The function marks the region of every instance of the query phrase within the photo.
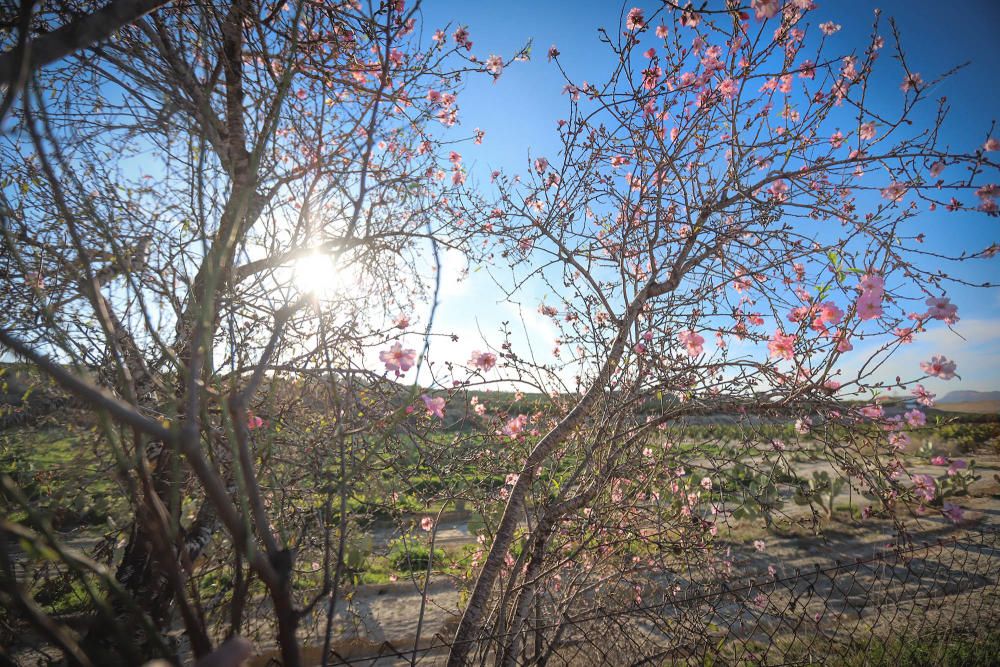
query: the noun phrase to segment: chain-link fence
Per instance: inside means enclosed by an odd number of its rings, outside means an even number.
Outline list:
[[[879,549],[870,557],[748,577],[710,584],[672,585],[644,593],[644,604],[595,612],[593,605],[576,615],[571,608],[557,618],[545,617],[523,630],[518,655],[509,657],[509,664],[582,665],[599,664],[622,665],[821,665],[1000,664],[1000,533],[992,530],[962,533],[933,541]],[[337,649],[330,657],[332,664],[377,665],[406,664],[437,665],[445,662],[451,639],[443,631],[415,645],[386,641],[365,651]],[[510,643],[510,633],[477,638],[474,661],[493,664]]]

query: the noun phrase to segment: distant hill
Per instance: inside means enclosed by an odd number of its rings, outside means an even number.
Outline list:
[[[957,391],[952,391],[942,397],[937,399],[937,403],[963,403],[993,401],[1000,401],[1000,391],[995,391],[983,392],[971,390],[961,390]]]

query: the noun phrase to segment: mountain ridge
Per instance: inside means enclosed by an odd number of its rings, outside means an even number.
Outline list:
[[[954,390],[937,399],[936,403],[959,403],[970,402],[993,401],[1000,401],[1000,391],[985,391],[987,392],[972,390]]]

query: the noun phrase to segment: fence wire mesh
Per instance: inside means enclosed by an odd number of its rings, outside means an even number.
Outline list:
[[[570,608],[556,618],[547,615],[523,630],[520,645],[524,647],[508,664],[531,665],[862,665],[957,664],[998,664],[996,628],[1000,626],[1000,531],[984,530],[898,547],[885,546],[867,557],[772,574],[765,572],[724,582],[684,585],[674,583],[644,594],[645,603],[601,610],[598,603],[577,614]],[[442,631],[419,644],[367,643],[367,650],[337,648],[329,657],[331,664],[369,665],[444,664],[452,639]],[[475,664],[491,664],[503,658],[502,647],[509,644],[511,633],[493,633],[476,638],[472,653]]]

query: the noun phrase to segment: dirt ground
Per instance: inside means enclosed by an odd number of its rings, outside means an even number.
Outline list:
[[[891,522],[880,520],[857,521],[842,510],[835,520],[827,523],[819,537],[804,531],[768,531],[741,525],[736,535],[741,543],[739,565],[747,573],[765,574],[769,565],[775,565],[777,578],[788,578],[790,583],[769,588],[769,609],[759,614],[741,598],[696,613],[711,615],[713,627],[723,628],[728,637],[750,645],[779,633],[788,620],[787,606],[794,597],[809,616],[822,618],[812,635],[833,641],[863,625],[869,631],[905,621],[936,627],[982,606],[984,615],[995,612],[1000,563],[997,538],[974,559],[963,555],[969,544],[937,548],[937,540],[947,540],[969,532],[1000,533],[1000,457],[976,456],[978,481],[970,485],[968,496],[953,499],[965,509],[964,519],[958,526],[938,514],[914,515],[907,521],[913,540],[907,563],[883,561],[845,571],[836,570],[837,565],[884,555],[896,536]],[[432,648],[451,639],[458,620],[461,597],[456,582],[442,576],[431,581],[419,638],[416,642],[420,608],[419,578],[385,585],[359,587],[348,601],[338,602],[334,627],[336,653],[347,661],[369,657],[363,664],[378,665],[410,664],[414,654],[420,664],[435,665],[443,660],[444,651]],[[438,543],[461,544],[475,540],[465,523],[453,521],[439,525]],[[847,487],[834,500],[835,507],[860,507],[868,501]],[[789,519],[806,518],[812,513],[808,507],[787,503],[782,511]],[[832,470],[826,463],[798,463],[795,472],[807,478],[815,471]],[[907,468],[914,474],[942,475],[943,467],[914,462]],[[937,600],[934,609],[914,610],[914,593]],[[763,553],[745,545],[754,537],[765,540]],[[322,612],[305,630],[311,635],[319,630]],[[824,571],[823,575],[798,581],[796,574]],[[254,665],[265,665],[273,653],[265,650]],[[654,639],[660,630],[647,630]],[[803,601],[803,587],[809,591]]]
[[[840,510],[817,537],[804,529],[767,531],[760,520],[740,523],[730,535],[720,530],[720,538],[732,545],[741,572],[763,575],[773,564],[776,578],[787,582],[720,597],[709,607],[664,606],[657,618],[636,626],[636,633],[669,655],[678,648],[666,640],[677,641],[676,623],[713,628],[715,639],[724,638],[738,648],[766,644],[789,629],[790,619],[818,618],[810,636],[834,642],[846,638],[853,642],[860,626],[867,633],[904,624],[935,627],[970,619],[974,613],[994,614],[1000,571],[1000,456],[975,456],[980,479],[970,486],[968,495],[953,499],[965,509],[964,521],[957,525],[937,514],[913,515],[906,520],[916,549],[927,541],[929,549],[912,553],[905,563],[880,561],[842,573],[837,566],[887,553],[886,546],[896,538],[893,526],[885,520],[858,520],[844,509],[850,506],[858,509],[868,501],[847,487],[833,501]],[[458,582],[447,576],[432,577],[422,609],[422,577],[417,574],[388,584],[359,586],[338,600],[333,625],[333,647],[340,659],[351,664],[383,665],[410,664],[435,665],[444,661],[444,645],[453,635],[464,599]],[[302,626],[307,664],[318,664],[327,611],[320,605]],[[466,521],[454,517],[439,524],[436,545],[452,547],[475,542]],[[969,531],[994,535],[991,545],[976,545],[974,539],[949,548],[935,547],[936,540],[951,539]],[[277,655],[273,647],[260,642],[252,666],[265,666]],[[811,516],[809,507],[787,503],[781,512],[791,521]],[[939,476],[944,468],[914,461],[907,467],[912,473]],[[803,477],[831,468],[821,463],[797,463],[796,472]],[[613,663],[615,659],[582,652],[563,664],[585,664],[596,659]],[[395,535],[387,528],[373,533],[373,543],[386,543]],[[264,621],[259,621],[260,637],[274,636]],[[765,549],[760,553],[750,546],[753,539],[764,539]],[[684,646],[691,647],[708,635],[695,633]],[[753,596],[768,595],[765,606],[757,606]],[[606,631],[621,633],[621,625]],[[801,576],[823,571],[823,576]],[[674,624],[668,632],[661,624]],[[587,631],[600,634],[601,627]]]

